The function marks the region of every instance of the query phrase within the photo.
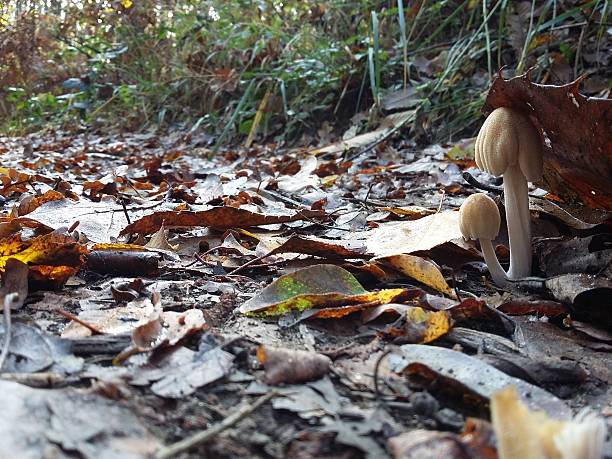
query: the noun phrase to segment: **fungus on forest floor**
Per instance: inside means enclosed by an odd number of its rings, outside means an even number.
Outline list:
[[[507,273],[504,271],[499,262],[492,244],[492,240],[498,235],[500,227],[501,219],[497,206],[493,200],[484,193],[476,193],[468,197],[460,207],[459,218],[460,231],[466,239],[479,239],[482,252],[492,278],[497,285],[502,286],[507,283]]]
[[[519,279],[530,275],[532,254],[528,188],[528,181],[538,181],[542,175],[543,164],[540,134],[527,116],[516,110],[504,106],[493,111],[485,121],[479,132],[475,146],[475,160],[480,169],[494,175],[503,175],[504,198],[510,249],[510,265],[507,275],[509,279]]]

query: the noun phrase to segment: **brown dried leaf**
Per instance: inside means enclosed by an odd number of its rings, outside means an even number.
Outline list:
[[[329,371],[329,367],[331,363],[331,359],[327,356],[310,351],[274,348],[260,345],[257,352],[258,361],[263,364],[266,374],[266,382],[271,385],[301,383],[321,378]]]
[[[210,227],[222,230],[233,228],[239,228],[282,223],[305,219],[316,218],[324,216],[324,212],[318,211],[303,210],[291,215],[266,215],[232,207],[225,206],[212,208],[204,211],[166,211],[158,212],[145,216],[129,225],[121,231],[121,235],[138,233],[143,234],[150,234],[156,232],[163,224],[167,227]]]

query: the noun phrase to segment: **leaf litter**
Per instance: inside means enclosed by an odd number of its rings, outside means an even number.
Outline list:
[[[453,458],[495,458],[500,392],[512,386],[519,400],[503,409],[521,414],[540,409],[555,423],[583,422],[575,413],[588,407],[594,416],[610,416],[610,300],[609,191],[593,170],[606,170],[606,138],[598,129],[587,139],[588,123],[607,121],[609,102],[581,98],[576,83],[565,87],[540,86],[523,77],[495,80],[485,106],[487,112],[499,106],[532,106],[532,118],[546,134],[545,179],[530,195],[535,247],[533,276],[500,288],[491,282],[478,245],[461,238],[457,210],[467,195],[482,189],[499,199],[500,190],[493,178],[475,168],[472,139],[416,150],[392,134],[417,115],[411,110],[390,116],[369,134],[348,133],[343,140],[311,150],[256,145],[212,156],[177,133],[165,136],[150,134],[145,143],[136,133],[102,137],[88,143],[80,134],[33,135],[35,147],[27,161],[14,153],[26,139],[0,139],[4,153],[0,192],[6,203],[0,222],[0,267],[6,318],[0,332],[6,357],[0,377],[7,409],[0,422],[2,456],[20,449],[25,457],[76,452],[85,457],[148,457],[183,448],[181,438],[194,442],[189,453],[203,455],[220,453],[213,437],[223,445],[245,448],[254,457],[285,457],[307,447],[325,451],[328,457],[427,457],[418,452]],[[561,104],[584,121],[570,140],[567,129],[556,129],[553,106]],[[508,231],[504,225],[493,246],[503,265],[508,261]],[[412,109],[409,91],[385,101],[387,107]],[[574,146],[584,140],[592,152],[583,168]]]

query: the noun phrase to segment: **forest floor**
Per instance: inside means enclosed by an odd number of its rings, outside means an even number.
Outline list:
[[[2,294],[22,292],[13,307],[9,351],[1,375],[0,457],[53,457],[362,458],[408,457],[497,458],[490,421],[490,397],[511,384],[531,408],[543,410],[553,417],[566,418],[586,407],[609,421],[612,414],[612,339],[610,332],[612,237],[606,215],[587,211],[587,217],[567,214],[541,190],[531,189],[535,278],[500,289],[491,282],[476,243],[462,240],[455,212],[469,194],[485,189],[499,200],[499,182],[475,168],[472,140],[423,148],[397,137],[366,151],[322,139],[320,149],[284,149],[269,145],[211,153],[208,137],[180,132],[101,135],[58,133],[1,139],[3,216],[0,225],[0,263],[5,269]],[[508,260],[507,235],[503,227],[495,249],[503,264]],[[29,292],[24,299],[24,271],[14,257],[29,265]],[[186,438],[191,441],[172,450],[170,445]],[[477,181],[464,181],[466,171]]]

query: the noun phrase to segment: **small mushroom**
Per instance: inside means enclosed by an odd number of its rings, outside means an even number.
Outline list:
[[[500,227],[501,219],[497,206],[493,200],[484,193],[476,193],[468,197],[463,203],[460,208],[459,215],[459,225],[462,235],[467,239],[479,239],[482,252],[492,278],[497,285],[502,286],[507,283],[507,275],[501,266],[497,258],[491,241],[498,235]]]
[[[528,187],[527,181],[536,181],[541,178],[543,165],[541,141],[539,133],[528,117],[515,109],[502,107],[494,110],[485,121],[479,132],[475,146],[475,159],[479,168],[494,175],[503,175],[504,198],[510,249],[510,264],[508,274],[509,279],[519,279],[530,275],[532,255]]]

